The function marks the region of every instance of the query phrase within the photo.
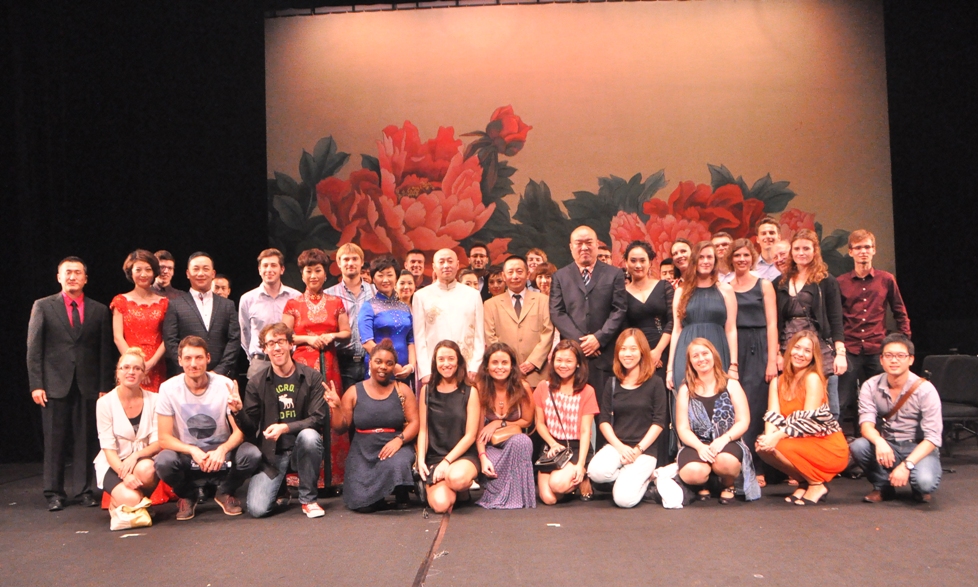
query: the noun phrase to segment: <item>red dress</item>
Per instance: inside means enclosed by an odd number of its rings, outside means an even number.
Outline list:
[[[147,360],[152,357],[163,342],[162,337],[162,325],[168,306],[169,299],[163,297],[155,303],[144,305],[130,300],[120,293],[111,300],[110,309],[117,311],[123,316],[123,336],[128,346],[138,346],[143,352]],[[161,359],[153,368],[146,373],[148,381],[144,381],[142,387],[150,391],[158,392],[160,384],[166,379],[166,370],[165,361]]]
[[[288,301],[283,313],[294,318],[293,330],[296,335],[316,335],[339,332],[339,317],[346,312],[341,298],[327,294],[312,295],[305,291],[300,297]],[[350,446],[348,435],[331,434],[331,458],[332,486],[342,485],[344,476],[345,462]],[[335,345],[333,342],[325,350],[325,379],[332,382],[341,397],[343,392]],[[313,369],[320,370],[320,351],[308,345],[297,345],[293,353],[294,360]]]
[[[129,300],[122,293],[112,299],[109,307],[123,316],[123,338],[129,346],[137,346],[142,350],[147,360],[152,357],[163,343],[162,336],[162,324],[170,301],[165,297],[148,305]],[[140,385],[144,389],[154,392],[158,392],[160,384],[166,380],[166,362],[162,359],[146,374],[146,380]],[[175,500],[176,496],[165,482],[160,481],[151,497],[152,504],[158,505]],[[104,495],[103,500],[103,508],[108,506]]]

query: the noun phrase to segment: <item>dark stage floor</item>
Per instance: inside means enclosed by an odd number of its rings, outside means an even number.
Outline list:
[[[978,557],[978,492],[978,449],[971,440],[943,463],[957,472],[946,473],[932,505],[916,505],[902,492],[900,500],[877,505],[859,503],[870,486],[865,480],[837,479],[827,505],[797,508],[782,501],[787,485],[769,486],[760,502],[719,507],[714,500],[671,512],[648,503],[631,510],[616,509],[608,498],[521,511],[488,511],[465,505],[453,513],[425,583],[430,586],[475,586],[792,585],[964,586],[978,584],[975,562]],[[420,509],[366,515],[349,513],[338,499],[320,500],[328,512],[324,518],[308,521],[294,502],[289,510],[266,520],[225,516],[212,502],[198,508],[197,517],[189,522],[175,522],[175,503],[159,507],[156,526],[132,532],[109,532],[107,512],[73,506],[59,513],[46,512],[38,464],[0,466],[0,585],[151,585],[216,587],[262,585],[411,586],[438,529],[441,516],[423,517]]]

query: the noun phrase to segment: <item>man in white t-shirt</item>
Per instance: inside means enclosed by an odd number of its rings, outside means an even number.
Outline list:
[[[228,416],[229,399],[237,394],[236,383],[230,379],[206,370],[210,359],[206,342],[198,336],[188,336],[180,342],[177,353],[183,374],[172,377],[160,386],[157,408],[159,441],[162,450],[155,459],[156,474],[170,486],[179,498],[177,520],[188,520],[194,517],[196,504],[195,480],[208,479],[220,482],[214,499],[227,515],[241,515],[242,508],[234,493],[256,470],[261,460],[259,448],[244,442],[244,436],[233,419]]]

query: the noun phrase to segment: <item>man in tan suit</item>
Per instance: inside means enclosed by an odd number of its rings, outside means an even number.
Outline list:
[[[526,259],[519,256],[511,256],[504,262],[503,275],[507,285],[507,291],[486,301],[484,306],[485,340],[487,345],[498,341],[510,345],[516,352],[520,368],[531,386],[535,386],[540,380],[552,346],[554,329],[550,319],[548,296],[526,289],[528,270]]]

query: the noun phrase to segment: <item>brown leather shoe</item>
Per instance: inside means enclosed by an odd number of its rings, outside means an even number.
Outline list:
[[[927,504],[931,503],[931,494],[927,494],[921,493],[917,491],[913,491],[912,496],[915,502],[920,503]]]
[[[229,494],[217,493],[214,498],[214,500],[222,509],[226,515],[232,516],[241,515],[243,511],[241,507],[240,502],[237,498]]]
[[[895,495],[895,491],[891,488],[890,489],[878,490],[875,489],[864,497],[863,501],[867,503],[878,503],[894,499]]]
[[[197,503],[196,497],[192,498],[180,498],[178,501],[178,509],[176,517],[176,520],[181,521],[191,520],[195,514],[195,510]]]

